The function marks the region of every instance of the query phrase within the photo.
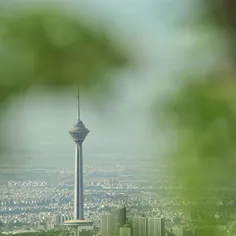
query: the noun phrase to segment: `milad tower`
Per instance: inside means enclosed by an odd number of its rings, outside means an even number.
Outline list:
[[[91,227],[93,223],[90,221],[84,219],[84,196],[83,175],[83,151],[82,144],[89,132],[89,131],[85,126],[81,120],[80,117],[80,105],[79,86],[78,89],[78,93],[77,100],[78,104],[77,111],[77,120],[75,124],[71,130],[69,130],[69,132],[73,139],[75,143],[75,170],[74,191],[74,220],[67,221],[63,222],[67,225],[72,225],[79,226],[87,228],[87,227]]]

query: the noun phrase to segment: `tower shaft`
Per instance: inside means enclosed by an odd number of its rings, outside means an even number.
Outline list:
[[[83,194],[84,190],[83,185],[83,160],[82,147],[82,143],[79,144],[75,146],[75,176],[74,195],[74,219],[84,220],[84,198]]]

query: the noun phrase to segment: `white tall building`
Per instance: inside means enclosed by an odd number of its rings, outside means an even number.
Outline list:
[[[119,236],[120,231],[120,227],[124,226],[126,223],[126,207],[124,206],[118,206],[111,210],[111,236]]]
[[[176,227],[172,227],[172,233],[176,236],[183,236],[184,234],[184,228],[179,226],[174,226]]]
[[[164,236],[165,231],[164,226],[164,219],[160,218],[148,218],[147,221],[147,236]]]
[[[52,223],[57,225],[60,224],[60,216],[58,214],[54,214],[52,217]]]
[[[126,207],[124,206],[118,206],[114,208],[113,208],[110,213],[102,214],[100,220],[100,235],[103,236],[120,236],[120,228],[126,225]]]
[[[107,214],[102,214],[100,220],[100,235],[103,236],[111,236],[111,214],[109,213],[105,213]]]
[[[133,218],[132,231],[132,235],[135,236],[147,236],[147,218],[145,217],[135,217],[137,218]]]
[[[131,236],[131,227],[129,225],[125,225],[122,227],[120,227],[120,232],[119,236]]]

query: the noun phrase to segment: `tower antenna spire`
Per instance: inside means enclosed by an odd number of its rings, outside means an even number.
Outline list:
[[[80,95],[79,97],[80,93],[80,89],[78,84],[77,89],[77,100],[78,106],[77,110],[78,108],[77,113],[77,119],[80,120]]]

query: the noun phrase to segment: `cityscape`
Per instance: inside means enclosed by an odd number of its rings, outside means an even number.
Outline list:
[[[0,222],[1,234],[6,235],[17,234],[21,235],[60,232],[60,235],[71,235],[88,236],[92,235],[109,236],[189,236],[202,235],[201,231],[213,236],[216,229],[215,224],[204,226],[204,216],[194,212],[189,212],[189,206],[205,206],[207,213],[212,207],[211,216],[217,224],[217,231],[221,235],[228,235],[235,230],[234,217],[235,197],[222,196],[220,188],[208,190],[217,192],[214,197],[197,201],[188,202],[178,197],[182,187],[172,183],[171,176],[162,175],[157,179],[155,173],[165,173],[165,166],[153,167],[151,163],[131,160],[124,164],[118,157],[115,165],[102,163],[98,165],[83,166],[83,159],[82,144],[89,131],[80,119],[80,100],[78,91],[78,99],[77,120],[73,129],[69,131],[75,143],[75,168],[29,168],[23,167],[5,169],[0,182]],[[201,227],[195,222],[202,222]],[[10,179],[14,171],[14,179]]]
[[[160,234],[151,234],[144,229],[148,222],[156,222],[157,226],[164,227],[165,232],[173,233],[173,235],[192,235],[195,228],[194,221],[184,207],[187,203],[176,197],[176,191],[180,191],[181,187],[173,186],[167,181],[163,179],[155,185],[149,180],[153,177],[138,170],[139,163],[133,169],[129,166],[124,165],[110,166],[85,166],[84,179],[84,183],[85,187],[84,192],[85,197],[84,206],[85,211],[84,218],[93,222],[93,230],[91,230],[94,234],[109,235],[111,229],[114,219],[113,214],[118,211],[123,216],[119,218],[121,226],[122,235],[162,235]],[[58,230],[63,230],[65,226],[63,221],[74,220],[74,185],[73,181],[74,173],[73,169],[63,169],[43,169],[21,170],[21,181],[14,180],[10,181],[1,179],[0,217],[1,227],[1,231],[9,234],[35,231],[36,232]],[[212,213],[217,221],[222,223],[222,231],[227,233],[234,229],[234,216],[235,197],[225,196],[221,198],[208,199],[207,204],[217,211]],[[35,176],[34,179],[28,180],[26,174],[30,173]],[[136,227],[141,231],[135,231]]]

